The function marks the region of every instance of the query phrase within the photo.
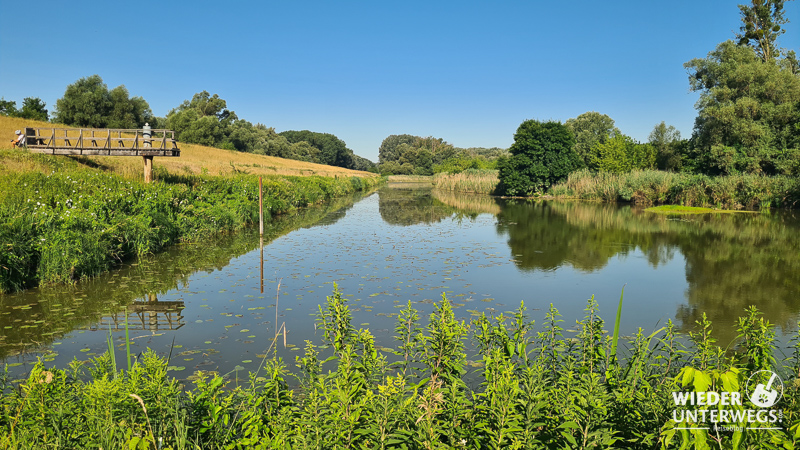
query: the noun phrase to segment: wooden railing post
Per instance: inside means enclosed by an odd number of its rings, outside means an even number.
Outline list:
[[[145,155],[146,156],[142,156],[144,164],[144,183],[148,183],[152,182],[153,176],[153,156],[149,156]]]

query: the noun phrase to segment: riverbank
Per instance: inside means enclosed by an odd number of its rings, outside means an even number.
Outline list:
[[[751,175],[712,176],[644,170],[621,174],[603,172],[595,173],[584,169],[571,173],[566,181],[552,186],[547,193],[547,197],[567,199],[576,199],[600,201],[612,203],[632,203],[642,205],[666,204],[735,210],[748,209],[785,208],[791,209],[800,206],[800,180],[795,177],[779,176],[770,177]],[[429,179],[437,189],[459,192],[493,194],[499,182],[497,170],[467,170],[457,174],[439,173]]]
[[[0,376],[0,448],[173,448],[413,448],[701,448],[715,442],[725,446],[736,441],[744,448],[760,448],[764,443],[789,448],[800,441],[799,342],[782,351],[790,356],[785,360],[775,360],[774,332],[753,308],[740,321],[736,352],[726,353],[712,338],[710,321],[698,323],[699,331],[688,336],[678,335],[671,322],[648,335],[649,330],[621,339],[606,330],[593,298],[587,302],[586,317],[568,330],[561,327],[558,310],[551,306],[544,318],[544,331],[536,333],[523,305],[515,312],[493,317],[482,315],[469,324],[456,319],[450,302],[443,297],[428,320],[420,320],[420,312],[409,305],[400,310],[396,328],[397,349],[377,348],[368,329],[354,329],[346,297],[335,289],[320,308],[316,323],[323,341],[315,346],[309,340],[294,372],[282,360],[265,355],[259,370],[252,374],[197,372],[192,378],[194,386],[189,388],[168,375],[168,362],[149,351],[129,367],[124,351],[111,352],[84,364],[76,361],[67,369],[47,368],[40,362],[21,385],[9,386]],[[761,370],[773,370],[783,379],[781,396],[765,409],[752,404],[747,390],[749,377]],[[673,394],[707,392],[726,393],[727,404],[679,404]],[[478,351],[477,361],[466,360],[468,335]],[[729,403],[734,392],[741,403]],[[734,414],[752,409],[759,414]]]
[[[2,173],[0,177],[0,246],[0,292],[19,291],[38,284],[71,282],[99,274],[132,257],[156,252],[176,242],[194,240],[217,233],[233,231],[258,222],[258,176],[242,173],[218,176],[175,173],[162,168],[156,172],[158,181],[150,184],[120,174],[86,166],[86,160],[33,154],[16,150],[0,151],[0,159],[19,161],[29,169]],[[302,207],[372,187],[381,182],[377,177],[272,176],[264,176],[264,203],[265,219]]]
[[[585,169],[571,173],[567,180],[551,187],[548,193],[558,198],[575,198],[608,202],[630,202],[643,205],[660,204],[670,204],[736,210],[740,209],[795,208],[800,206],[800,181],[797,177],[779,176],[768,177],[753,175],[712,176],[644,170],[621,174],[603,172],[593,173]]]

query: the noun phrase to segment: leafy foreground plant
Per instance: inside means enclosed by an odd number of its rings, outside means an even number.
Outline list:
[[[336,289],[320,308],[317,320],[324,338],[319,346],[307,340],[304,355],[296,358],[297,372],[292,376],[286,363],[275,355],[265,360],[259,373],[252,373],[246,386],[231,388],[223,376],[199,372],[190,390],[167,376],[166,362],[149,350],[126,371],[120,371],[111,352],[86,364],[75,361],[66,370],[46,369],[40,362],[20,385],[0,384],[0,448],[107,448],[170,449],[361,448],[365,449],[624,448],[795,448],[800,440],[800,335],[794,339],[788,359],[776,361],[773,327],[752,307],[740,321],[737,345],[728,352],[717,346],[711,334],[711,323],[703,319],[687,339],[677,333],[671,320],[663,328],[647,335],[640,329],[634,336],[618,338],[619,318],[612,337],[605,331],[594,297],[588,300],[585,318],[566,330],[557,308],[551,305],[542,327],[536,332],[523,304],[511,315],[481,316],[469,324],[456,318],[450,303],[444,295],[425,325],[410,303],[400,312],[396,328],[397,350],[378,352],[369,330],[353,328],[346,298]],[[743,419],[734,423],[742,429],[689,429],[677,414],[676,395],[704,392],[737,394],[744,400],[741,405],[682,406],[681,414],[697,415],[702,409],[733,412],[754,409],[746,394],[747,376],[762,369],[776,371],[784,381],[783,398],[771,408],[780,412],[782,420],[770,429],[749,429]],[[467,360],[469,333],[479,361]]]

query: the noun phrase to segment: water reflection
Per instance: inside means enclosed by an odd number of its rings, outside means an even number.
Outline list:
[[[380,194],[379,211],[381,217],[387,224],[405,226],[414,225],[422,223],[427,224],[437,223],[451,216],[455,212],[456,208],[446,205],[435,197],[430,186],[422,186],[418,185],[406,186],[402,185],[381,190]]]
[[[794,212],[722,214],[683,216],[665,216],[646,212],[641,208],[591,203],[554,201],[526,202],[491,199],[499,205],[497,232],[506,237],[517,267],[524,271],[554,271],[567,266],[586,272],[594,272],[603,268],[614,258],[626,258],[634,250],[641,251],[650,267],[657,268],[673,260],[678,252],[685,258],[685,278],[688,285],[684,302],[674,314],[683,329],[692,329],[704,312],[718,326],[717,335],[721,342],[728,342],[736,335],[731,324],[751,305],[757,306],[770,321],[781,327],[784,334],[795,330],[800,306],[800,221]],[[451,194],[437,197],[445,203],[454,206],[468,202],[469,197]],[[660,293],[653,291],[652,295],[658,302]]]
[[[670,317],[686,332],[704,312],[714,321],[716,338],[725,345],[735,336],[735,321],[753,303],[788,334],[800,315],[800,253],[800,224],[795,214],[750,214],[667,217],[624,206],[577,202],[523,202],[404,186],[382,188],[377,195],[347,199],[286,215],[268,223],[262,250],[256,229],[221,237],[213,241],[182,245],[75,287],[50,287],[0,297],[0,359],[29,363],[40,354],[62,367],[73,357],[104,352],[109,327],[119,343],[127,317],[136,353],[149,346],[167,355],[174,339],[176,370],[189,369],[177,376],[189,376],[195,369],[228,371],[243,367],[256,370],[278,327],[283,324],[287,346],[278,350],[278,355],[292,361],[306,339],[316,341],[313,314],[336,284],[351,302],[354,325],[371,329],[380,346],[395,346],[391,336],[399,308],[411,300],[424,320],[445,291],[460,318],[515,309],[522,299],[539,324],[551,302],[561,310],[567,326],[582,318],[586,298],[596,293],[603,317],[613,317],[621,286],[627,283],[622,333],[633,334],[639,326],[652,331]]]
[[[186,307],[184,301],[172,301],[160,302],[154,294],[148,294],[148,300],[137,300],[123,311],[117,312],[111,315],[103,317],[97,322],[91,325],[90,330],[106,330],[117,331],[126,330],[149,331],[156,332],[162,330],[176,331],[185,325],[183,311]]]

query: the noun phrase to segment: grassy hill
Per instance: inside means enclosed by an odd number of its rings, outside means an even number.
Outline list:
[[[251,154],[230,150],[225,150],[193,144],[178,143],[182,155],[178,158],[158,157],[154,159],[155,174],[157,178],[160,170],[180,174],[191,174],[228,175],[236,173],[246,173],[256,175],[294,175],[299,176],[316,175],[330,177],[342,176],[373,177],[378,176],[371,173],[276,157]],[[113,172],[131,179],[143,179],[142,159],[137,157],[103,156],[89,156],[85,157],[63,156],[61,158],[73,160],[92,168]],[[10,141],[14,138],[14,131],[26,127],[50,127],[69,128],[62,125],[4,116],[0,116],[0,150],[14,150]],[[16,151],[0,151],[0,166],[6,171],[16,172],[39,171],[50,171],[49,166],[37,158],[22,157],[21,152]]]

